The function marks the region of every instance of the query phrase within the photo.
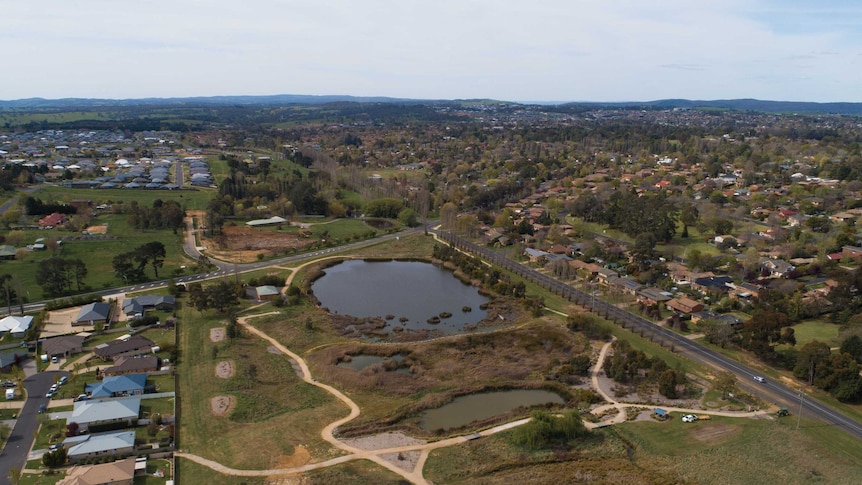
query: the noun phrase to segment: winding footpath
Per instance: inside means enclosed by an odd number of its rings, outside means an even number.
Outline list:
[[[249,324],[249,320],[280,313],[274,311],[239,318],[238,323],[250,333],[266,341],[298,363],[303,381],[327,391],[346,405],[350,411],[348,415],[329,424],[322,429],[321,438],[347,454],[328,460],[291,468],[256,470],[234,469],[197,455],[178,451],[173,455],[201,464],[225,475],[256,477],[271,477],[298,474],[362,459],[371,461],[395,473],[411,483],[421,485],[430,484],[423,476],[424,465],[431,451],[435,449],[459,445],[478,437],[486,437],[530,422],[530,417],[510,422],[475,433],[432,442],[369,450],[355,447],[341,441],[334,436],[335,429],[359,416],[361,411],[358,405],[342,392],[332,386],[316,381],[312,376],[306,361],[269,335]],[[592,429],[626,422],[626,408],[637,408],[650,409],[647,405],[619,402],[603,390],[598,379],[614,339],[602,346],[596,364],[591,372],[591,386],[609,403],[593,409],[593,413],[601,415],[616,408],[617,414],[611,419],[596,423],[584,422],[587,428]],[[744,412],[716,411],[671,407],[662,407],[669,411],[735,417],[753,417],[764,414],[766,411]],[[412,470],[406,470],[385,459],[382,455],[395,454],[404,452],[420,452],[419,458]],[[297,271],[297,267],[288,279],[288,285]]]

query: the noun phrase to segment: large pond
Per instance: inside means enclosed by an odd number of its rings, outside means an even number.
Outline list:
[[[475,324],[485,318],[488,313],[479,306],[489,301],[477,289],[456,279],[451,272],[429,263],[400,261],[375,262],[350,260],[325,269],[325,274],[314,282],[311,288],[321,305],[333,313],[348,315],[361,318],[395,316],[386,324],[389,330],[397,326],[412,330],[436,330],[446,334],[463,331],[465,326]],[[428,319],[439,318],[439,323],[429,323]],[[441,314],[452,314],[441,318]]]
[[[519,407],[524,407],[548,404],[561,404],[565,402],[558,394],[544,390],[519,390],[500,391],[469,395],[457,397],[449,403],[439,408],[431,409],[423,413],[420,423],[420,427],[425,430],[450,429],[466,426],[472,422],[507,413]]]

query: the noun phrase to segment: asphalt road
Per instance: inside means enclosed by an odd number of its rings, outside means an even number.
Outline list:
[[[10,468],[24,468],[31,447],[35,439],[35,432],[38,427],[38,410],[41,404],[47,405],[50,400],[44,396],[57,379],[62,376],[68,376],[68,372],[58,371],[36,373],[24,380],[28,398],[20,412],[19,417],[0,457],[0,483],[7,483]]]
[[[459,248],[474,253],[571,301],[635,331],[643,330],[647,335],[652,335],[672,344],[677,351],[681,351],[694,360],[734,373],[742,382],[745,387],[763,399],[772,400],[797,411],[801,401],[803,414],[807,417],[816,418],[836,426],[862,440],[862,424],[809,396],[802,400],[798,391],[790,388],[779,382],[767,379],[764,384],[754,382],[754,376],[761,374],[744,365],[698,343],[641,317],[621,309],[553,278],[509,259],[504,255],[476,245],[451,234],[439,232],[441,237],[453,243]]]

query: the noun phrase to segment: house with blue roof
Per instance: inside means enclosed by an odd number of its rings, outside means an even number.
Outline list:
[[[144,393],[147,374],[130,374],[110,377],[106,377],[103,381],[86,384],[85,391],[91,398],[136,396]]]

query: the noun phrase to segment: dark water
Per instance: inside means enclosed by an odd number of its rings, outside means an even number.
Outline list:
[[[521,406],[525,407],[550,403],[561,404],[565,402],[558,394],[544,390],[524,390],[518,389],[460,396],[444,406],[426,411],[421,418],[420,427],[426,430],[449,429],[465,426],[472,422],[507,413]]]
[[[485,318],[487,312],[478,308],[489,299],[479,294],[478,289],[457,280],[452,273],[429,263],[396,261],[384,262],[372,262],[351,260],[326,269],[324,275],[313,283],[312,290],[322,307],[328,308],[330,312],[362,318],[395,315],[394,319],[388,321],[387,330],[403,324],[398,320],[405,316],[408,320],[402,327],[413,330],[434,329],[447,334],[463,331],[465,325],[474,324]],[[431,324],[426,321],[442,312],[452,313],[451,318],[442,318],[438,324]],[[462,309],[467,306],[473,310],[465,313]]]
[[[339,367],[347,367],[355,370],[360,371],[372,365],[390,360],[395,361],[404,361],[404,356],[400,354],[397,354],[390,357],[386,357],[371,355],[360,354],[351,356],[351,360],[348,362],[340,362],[336,365]]]

